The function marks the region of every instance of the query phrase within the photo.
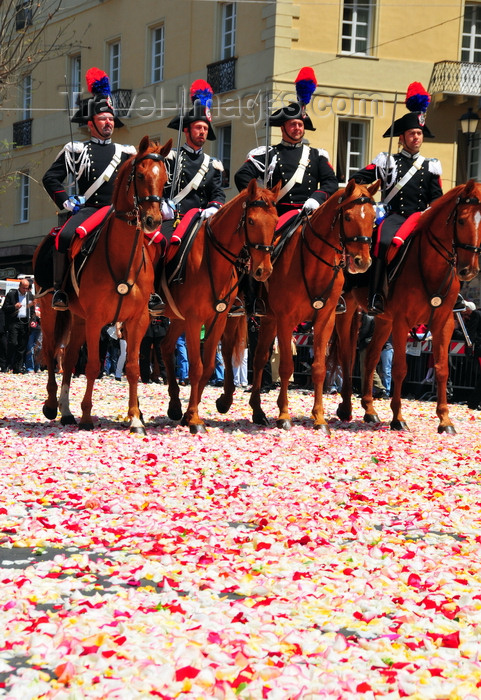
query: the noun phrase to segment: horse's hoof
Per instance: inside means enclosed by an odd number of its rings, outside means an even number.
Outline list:
[[[204,424],[191,424],[189,427],[190,433],[195,435],[196,434],[200,434],[205,433],[207,432]]]
[[[292,428],[292,424],[290,419],[278,419],[277,421],[276,419],[276,424],[277,428],[282,429],[287,431],[291,429]]]
[[[131,434],[145,435],[147,434],[145,428],[142,426],[131,426],[129,432]]]
[[[376,424],[380,422],[379,418],[377,414],[369,414],[367,412],[364,416],[363,420],[365,423]]]
[[[327,436],[330,436],[331,432],[328,425],[324,423],[317,423],[319,424],[314,424],[314,429],[319,431],[323,433]]]
[[[394,431],[409,431],[408,424],[404,421],[397,420],[393,420],[390,424],[390,429]]]
[[[167,413],[169,419],[174,421],[178,421],[182,419],[182,411],[181,407],[169,407]]]
[[[352,419],[352,412],[349,412],[345,411],[339,406],[337,409],[336,414],[341,421],[351,421]]]
[[[218,412],[222,414],[226,414],[229,410],[232,404],[232,401],[228,402],[224,395],[221,395],[216,401],[216,407]]]
[[[94,427],[93,423],[79,423],[78,426],[79,430],[81,430],[90,431],[94,429]]]
[[[439,434],[445,433],[448,434],[456,434],[456,430],[452,424],[450,425],[444,425],[446,426],[439,425],[437,430]]]
[[[62,426],[75,425],[78,423],[73,415],[65,415],[67,416],[62,416],[60,422]]]
[[[253,413],[252,420],[254,424],[259,425],[268,426],[270,425],[269,421],[267,417],[263,411],[262,411],[258,413]]]
[[[53,408],[48,406],[44,404],[42,410],[45,417],[49,420],[53,420],[56,418],[57,414],[57,408]]]

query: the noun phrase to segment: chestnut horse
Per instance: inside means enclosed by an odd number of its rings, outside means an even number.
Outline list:
[[[293,329],[301,322],[312,320],[314,325],[314,360],[312,366],[312,378],[314,386],[314,405],[312,411],[314,427],[328,434],[329,430],[324,415],[322,395],[326,369],[326,347],[334,326],[335,310],[344,282],[343,268],[345,264],[352,273],[364,273],[371,264],[370,251],[375,214],[373,196],[379,188],[379,180],[368,187],[351,180],[346,187],[334,194],[310,216],[304,218],[285,246],[274,265],[273,272],[267,284],[268,313],[261,321],[253,368],[253,380],[250,405],[253,410],[253,423],[268,425],[268,420],[261,407],[261,386],[263,369],[268,359],[270,346],[277,334],[280,354],[279,374],[281,383],[277,404],[279,408],[277,427],[289,430],[291,425],[288,403],[288,383],[294,369],[291,346]],[[224,413],[232,402],[233,387],[224,385],[224,395],[217,401],[217,408]],[[232,319],[234,328],[237,319]]]
[[[460,290],[460,281],[471,281],[479,272],[479,255],[481,251],[481,185],[471,180],[466,184],[455,187],[437,200],[420,217],[411,238],[399,273],[390,284],[384,313],[375,318],[375,332],[366,352],[364,380],[361,403],[365,411],[364,422],[378,423],[379,419],[373,407],[372,384],[374,372],[383,346],[391,333],[394,352],[392,372],[393,388],[391,407],[393,416],[390,426],[392,430],[404,430],[408,428],[401,411],[401,387],[407,371],[406,344],[410,329],[420,324],[426,324],[431,332],[437,388],[437,415],[439,419],[438,432],[456,433],[449,416],[446,391],[449,372],[448,358],[449,346],[454,327],[453,308]],[[339,356],[343,375],[342,400],[336,413],[341,420],[351,420],[352,373],[355,343],[352,337],[352,325],[358,305],[366,308],[367,292],[365,288],[352,290],[346,297],[348,312],[336,318],[336,328]]]
[[[102,327],[121,320],[128,349],[125,371],[129,384],[129,410],[130,432],[145,433],[138,404],[139,354],[140,343],[149,325],[148,299],[153,288],[154,277],[152,248],[147,250],[144,234],[156,231],[161,224],[161,210],[163,191],[167,178],[164,160],[171,148],[171,140],[163,147],[145,137],[140,142],[138,153],[122,164],[116,179],[113,197],[113,209],[102,227],[96,244],[85,265],[70,297],[70,310],[57,312],[51,308],[51,294],[41,295],[38,300],[41,310],[44,356],[48,371],[47,396],[42,412],[49,419],[54,419],[60,407],[62,425],[77,423],[69,409],[69,391],[71,376],[81,346],[86,339],[88,359],[86,367],[87,387],[81,404],[82,412],[78,428],[93,429],[93,421],[91,416],[93,387],[100,370],[99,341]],[[57,401],[57,385],[55,375],[55,356],[61,343],[65,343],[64,369],[59,401]],[[34,257],[34,264],[40,248],[41,243]]]
[[[168,289],[163,290],[168,304],[165,313],[172,320],[161,347],[168,380],[170,398],[168,416],[173,420],[182,420],[182,424],[189,426],[191,434],[205,431],[205,424],[199,416],[198,409],[202,393],[214,370],[216,349],[225,326],[228,312],[237,294],[238,274],[236,264],[239,255],[245,246],[250,259],[249,272],[257,281],[265,281],[271,273],[272,267],[270,258],[276,225],[278,218],[275,202],[279,187],[270,190],[261,188],[254,178],[248,186],[201,225],[187,258],[185,281],[181,284],[175,282]],[[182,416],[179,388],[175,376],[174,353],[177,338],[185,332],[189,364],[190,397],[186,413]],[[206,329],[202,352],[200,340],[202,325]]]

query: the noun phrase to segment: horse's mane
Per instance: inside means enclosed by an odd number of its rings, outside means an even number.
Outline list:
[[[442,210],[450,205],[454,205],[455,201],[466,188],[467,184],[462,184],[453,188],[434,201],[427,210],[424,211],[419,220],[416,226],[416,230],[429,226],[440,214]]]
[[[231,208],[236,206],[240,202],[246,200],[248,196],[246,188],[236,195],[219,209],[215,216],[215,223],[222,223],[224,217],[229,215]],[[258,187],[257,192],[259,196],[261,192],[263,196],[267,196],[269,203],[273,206],[275,205],[275,201],[273,193],[269,189]]]

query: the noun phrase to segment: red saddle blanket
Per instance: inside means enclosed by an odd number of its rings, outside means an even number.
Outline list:
[[[180,245],[183,240],[185,235],[190,231],[192,227],[197,221],[201,210],[197,208],[194,208],[186,212],[186,213],[175,228],[168,245],[165,257],[165,262],[168,263],[172,261],[178,251]]]
[[[416,212],[408,217],[396,232],[391,242],[386,254],[386,261],[388,265],[393,261],[400,249],[407,241],[415,229],[422,212]],[[374,244],[374,256],[378,255],[379,241],[379,235],[380,231],[378,229],[378,234],[376,242]]]

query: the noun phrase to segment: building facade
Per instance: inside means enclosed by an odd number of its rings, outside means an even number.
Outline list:
[[[477,117],[481,87],[481,2],[439,0],[435,14],[429,4],[394,3],[383,0],[341,0],[337,3],[325,3],[320,0],[225,2],[198,0],[144,0],[136,5],[127,0],[70,0],[47,29],[45,42],[54,42],[60,30],[71,37],[69,53],[42,62],[32,74],[26,69],[0,107],[0,140],[10,144],[11,169],[17,173],[16,183],[0,193],[0,278],[4,269],[29,272],[33,248],[56,223],[56,208],[41,186],[42,175],[68,140],[84,140],[88,133],[74,125],[71,133],[70,117],[82,97],[87,97],[84,76],[87,69],[95,65],[108,73],[117,107],[125,126],[114,134],[114,140],[137,145],[145,134],[164,141],[177,135],[166,126],[183,104],[188,108],[190,83],[201,77],[214,87],[213,123],[218,139],[207,146],[210,153],[224,160],[227,199],[235,194],[232,176],[252,147],[280,139],[278,128],[266,135],[265,114],[295,97],[294,80],[301,66],[313,67],[319,84],[308,108],[317,131],[309,133],[310,144],[327,149],[341,184],[381,150],[388,150],[389,142],[381,137],[394,118],[405,112],[404,97],[409,82],[420,81],[433,96],[426,118],[436,138],[425,143],[422,154],[442,160],[444,191],[481,173],[481,152],[478,132],[468,136],[461,132],[460,118],[470,110]],[[18,30],[30,31],[27,18]],[[19,4],[27,9],[31,0]]]

